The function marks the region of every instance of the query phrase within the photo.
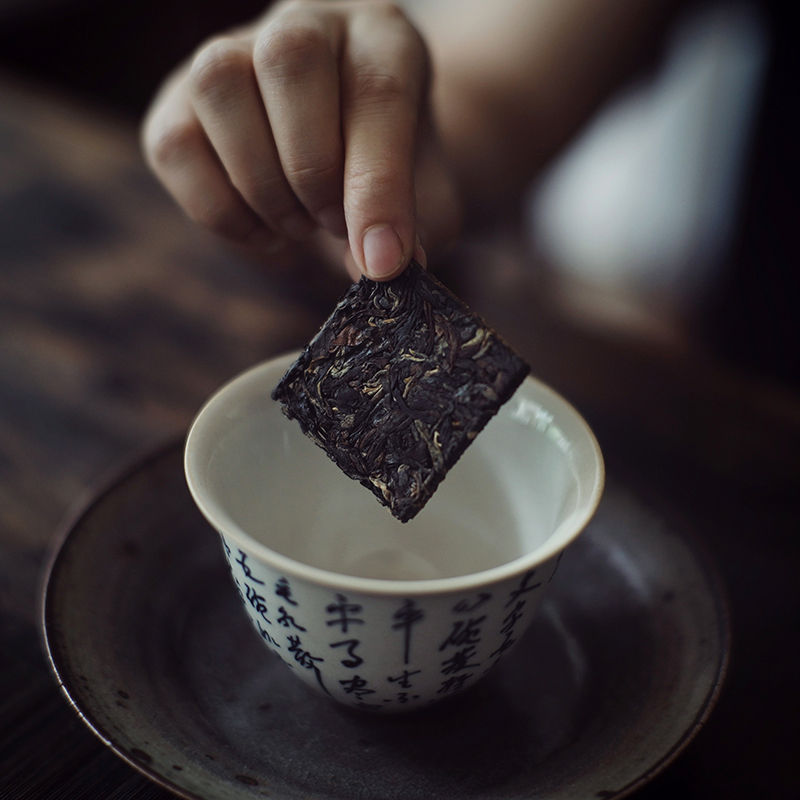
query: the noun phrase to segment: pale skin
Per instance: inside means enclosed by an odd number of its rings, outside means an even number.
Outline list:
[[[410,3],[414,21],[397,5],[380,0],[283,0],[250,25],[212,38],[168,78],[153,102],[142,128],[143,151],[151,168],[190,219],[265,259],[292,239],[334,255],[353,278],[389,279],[400,273],[413,257],[422,263],[457,237],[466,204],[513,210],[529,181],[655,42],[677,0],[445,0]]]

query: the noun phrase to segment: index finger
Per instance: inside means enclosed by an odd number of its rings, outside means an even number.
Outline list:
[[[414,186],[414,167],[421,106],[426,102],[429,70],[427,50],[420,36],[395,6],[368,7],[350,20],[342,67],[342,124],[345,149],[344,202],[351,252],[359,269],[370,278],[384,280],[401,272],[410,261],[416,245],[416,210]]]

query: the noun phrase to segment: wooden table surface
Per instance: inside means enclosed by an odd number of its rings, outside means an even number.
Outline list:
[[[344,282],[290,254],[270,274],[239,259],[185,221],[140,163],[135,126],[0,76],[0,798],[165,798],[171,796],[128,767],[94,738],[64,701],[45,665],[37,634],[40,569],[59,521],[103,476],[137,453],[183,432],[204,399],[223,381],[257,361],[304,344],[333,306]],[[699,736],[668,770],[636,795],[642,798],[785,798],[796,792],[800,702],[796,679],[800,651],[800,396],[723,367],[707,354],[660,347],[580,327],[553,311],[513,237],[496,233],[464,242],[450,259],[443,277],[522,352],[536,373],[576,404],[596,430],[610,470],[682,518],[705,542],[727,583],[732,614],[733,650],[728,679],[719,704]]]

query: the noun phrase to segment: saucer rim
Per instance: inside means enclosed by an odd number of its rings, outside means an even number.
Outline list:
[[[84,494],[60,524],[54,537],[43,569],[40,590],[39,634],[48,664],[61,693],[67,702],[97,738],[137,772],[159,786],[186,800],[208,800],[208,796],[196,793],[172,781],[164,772],[148,766],[115,740],[89,709],[70,694],[70,681],[61,677],[69,670],[60,668],[49,631],[52,627],[53,579],[73,533],[98,503],[127,479],[182,447],[185,441],[185,435],[162,440],[158,445],[142,450],[100,479],[95,486]],[[682,541],[687,545],[707,584],[708,594],[713,600],[719,637],[717,666],[711,688],[691,721],[679,738],[644,772],[629,783],[603,796],[608,800],[623,800],[656,778],[682,754],[702,729],[716,705],[724,687],[731,656],[731,612],[724,581],[708,548],[686,522],[659,508],[660,513],[675,522],[680,531]],[[651,506],[647,496],[636,496]]]

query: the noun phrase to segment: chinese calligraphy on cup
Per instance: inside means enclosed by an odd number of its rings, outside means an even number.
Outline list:
[[[190,431],[186,451],[186,477],[198,507],[220,534],[232,576],[249,617],[265,644],[299,677],[324,694],[349,705],[384,713],[422,707],[473,685],[511,651],[533,617],[565,547],[580,534],[599,503],[604,478],[601,454],[592,433],[577,413],[553,391],[529,377],[476,440],[417,519],[402,525],[359,485],[347,478],[284,416],[268,394],[294,357],[290,355],[255,367],[221,389],[202,409]]]

